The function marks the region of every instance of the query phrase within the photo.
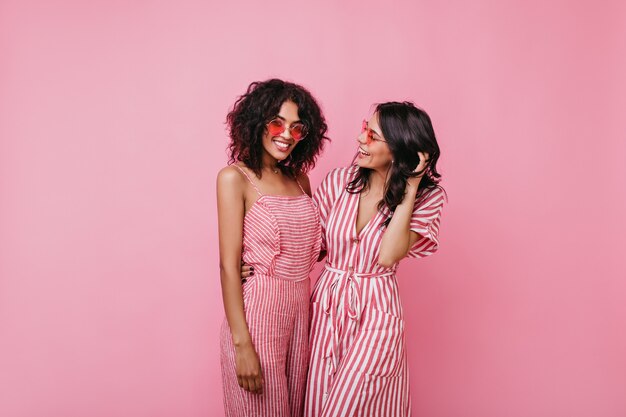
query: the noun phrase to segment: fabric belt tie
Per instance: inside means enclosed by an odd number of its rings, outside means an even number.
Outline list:
[[[382,273],[359,273],[352,270],[342,270],[326,264],[324,269],[337,274],[334,280],[324,293],[321,302],[321,306],[325,314],[330,316],[330,324],[332,328],[332,342],[328,347],[324,357],[331,357],[331,376],[337,372],[339,363],[339,356],[340,336],[346,323],[346,318],[357,322],[360,320],[362,312],[361,297],[361,279],[380,278],[387,277],[395,275],[395,270]]]

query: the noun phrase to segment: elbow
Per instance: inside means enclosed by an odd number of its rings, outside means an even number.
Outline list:
[[[396,264],[398,260],[393,257],[386,255],[381,254],[378,259],[378,265],[379,265],[387,269],[392,267]]]
[[[385,268],[391,268],[403,259],[408,253],[409,248],[407,246],[406,250],[401,249],[396,246],[394,247],[382,247],[380,251],[377,264]]]
[[[235,277],[240,274],[240,271],[236,271],[232,268],[231,267],[225,266],[221,263],[220,264],[220,276],[222,284],[232,279],[232,277]]]

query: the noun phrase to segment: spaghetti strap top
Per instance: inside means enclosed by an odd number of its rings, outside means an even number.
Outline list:
[[[298,186],[302,192],[303,194],[307,194],[296,177],[295,180]]]
[[[258,187],[248,174],[243,168],[236,164],[233,165],[246,177],[253,187],[258,194],[259,196],[263,196]]]
[[[251,184],[259,196],[244,216],[243,235],[243,247],[242,258],[245,263],[254,267],[255,276],[269,276],[279,279],[297,281],[308,279],[310,271],[317,260],[321,246],[321,229],[318,212],[310,197],[305,193],[301,184],[297,182],[303,194],[296,196],[270,195],[261,193],[259,187],[242,167],[234,164],[245,176]]]
[[[236,164],[233,165],[246,177],[253,187],[258,194],[259,196],[263,196],[264,194],[260,192],[260,191],[257,185],[243,168]],[[299,181],[296,176],[295,180],[298,186],[302,192],[302,194],[307,194],[306,192]]]

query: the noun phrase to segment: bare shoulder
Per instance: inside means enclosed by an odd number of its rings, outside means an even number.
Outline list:
[[[226,187],[232,190],[244,190],[245,182],[242,173],[234,166],[230,165],[225,167],[220,170],[217,176],[217,184],[218,188]]]
[[[305,173],[299,173],[297,176],[297,180],[308,195],[311,196],[311,189],[310,180],[307,174]]]

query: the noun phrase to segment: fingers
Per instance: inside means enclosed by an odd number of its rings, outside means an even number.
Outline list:
[[[424,174],[427,168],[429,159],[429,154],[425,152],[418,152],[418,156],[420,160],[417,166],[414,171],[420,175],[417,175],[421,178]]]
[[[244,390],[249,391],[256,391],[256,385],[253,378],[249,376],[238,376],[238,382],[241,388],[242,387]]]
[[[260,394],[263,392],[264,384],[264,378],[262,372],[261,370],[256,378],[257,389],[257,393]]]
[[[248,358],[245,353],[242,354],[240,363],[237,367],[236,372],[238,385],[246,391],[257,394],[261,394],[263,392],[264,380],[262,370],[257,358],[248,356]]]
[[[263,393],[264,380],[261,374],[254,376],[238,377],[238,383],[243,389],[252,393],[259,394]]]
[[[247,378],[240,378],[241,384],[240,382],[240,386],[245,390],[248,391],[250,390],[249,383]]]
[[[262,379],[260,375],[254,377],[250,380],[250,384],[249,384],[251,393],[260,394],[262,393],[263,386]]]
[[[248,278],[254,275],[254,267],[246,264],[242,261],[241,270],[241,275],[242,283],[245,283],[247,279]]]

